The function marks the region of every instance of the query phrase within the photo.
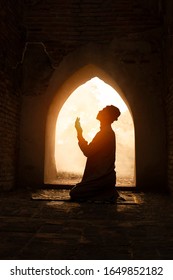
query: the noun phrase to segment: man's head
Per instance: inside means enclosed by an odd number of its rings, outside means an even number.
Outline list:
[[[100,111],[99,112],[97,116],[97,118],[100,122],[109,123],[111,124],[112,123],[116,120],[117,120],[121,113],[119,109],[116,107],[112,105],[108,106],[107,106]]]

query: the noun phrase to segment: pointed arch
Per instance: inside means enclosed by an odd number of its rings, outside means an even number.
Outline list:
[[[109,85],[117,91],[127,106],[132,117],[133,118],[132,112],[124,93],[122,91],[116,82],[104,71],[98,67],[92,64],[88,64],[77,71],[70,77],[68,78],[60,88],[56,88],[56,84],[54,87],[54,92],[53,96],[48,113],[47,118],[45,142],[45,158],[44,181],[46,183],[53,182],[52,178],[56,178],[57,173],[56,168],[55,153],[55,140],[56,122],[60,111],[63,105],[71,94],[73,93],[73,91],[86,82],[96,76],[103,81]]]

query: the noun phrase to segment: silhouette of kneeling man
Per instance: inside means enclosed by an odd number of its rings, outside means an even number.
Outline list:
[[[83,153],[87,158],[87,160],[83,176],[81,182],[75,185],[70,192],[71,200],[74,201],[93,201],[114,202],[118,196],[115,186],[116,182],[115,161],[116,141],[115,134],[111,126],[112,123],[117,120],[121,113],[117,107],[111,105],[104,108],[98,113],[97,118],[100,122],[100,130],[93,139],[90,144],[84,139],[82,135],[83,131],[81,127],[79,118],[76,119],[75,126],[77,133],[78,143],[80,148]]]

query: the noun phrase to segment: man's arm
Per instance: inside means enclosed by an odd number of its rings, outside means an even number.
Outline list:
[[[86,157],[90,156],[94,154],[100,150],[102,150],[105,143],[104,144],[105,140],[102,136],[98,132],[90,144],[84,139],[83,134],[82,136],[83,131],[80,124],[80,120],[81,119],[77,118],[75,123],[75,127],[77,131],[77,137],[79,142],[78,143],[81,150]]]

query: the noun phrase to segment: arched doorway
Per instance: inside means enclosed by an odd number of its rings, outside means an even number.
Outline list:
[[[135,156],[134,133],[134,127],[133,118],[126,99],[121,91],[116,85],[106,74],[96,67],[92,65],[88,65],[85,69],[81,69],[78,74],[78,83],[81,81],[80,74],[82,79],[82,85],[74,86],[76,79],[71,77],[60,90],[55,97],[49,112],[50,124],[48,137],[50,146],[47,149],[45,160],[45,183],[52,184],[73,184],[80,180],[85,164],[85,159],[79,150],[76,139],[74,127],[74,122],[77,115],[75,114],[80,114],[81,120],[88,119],[88,120],[85,124],[83,123],[86,136],[88,141],[90,141],[99,128],[99,123],[95,119],[96,113],[105,106],[112,104],[120,107],[122,112],[119,123],[115,122],[113,128],[117,133],[117,157],[116,161],[117,179],[117,185],[122,186],[135,186]],[[68,104],[70,99],[76,99],[74,95],[78,95],[77,102],[73,101],[73,106]],[[91,106],[93,103],[95,108],[91,111]],[[88,116],[85,109],[88,109],[90,112]],[[82,90],[82,94],[78,94],[80,90]],[[85,78],[83,80],[83,74],[85,74]],[[76,88],[73,93],[72,88]],[[88,100],[86,103],[86,97],[87,96]],[[126,126],[127,122],[130,127]],[[115,86],[113,88],[110,84]],[[92,127],[89,126],[91,122]]]
[[[134,128],[133,119],[129,110],[125,103],[115,90],[96,76],[76,89],[69,97],[64,104],[58,116],[56,125],[55,156],[57,175],[58,176],[48,183],[52,183],[73,185],[80,181],[84,170],[86,159],[80,150],[77,143],[76,133],[74,126],[75,119],[80,116],[82,126],[84,130],[84,134],[87,141],[90,142],[99,130],[99,123],[96,119],[96,116],[99,110],[108,105],[115,105],[120,109],[121,115],[118,120],[111,125],[116,134],[116,162],[117,182],[117,186],[135,186],[135,157]]]
[[[45,93],[37,96],[23,96],[21,118],[21,126],[20,133],[21,137],[20,148],[19,174],[18,181],[23,186],[39,187],[45,183],[56,175],[55,150],[55,135],[57,118],[62,107],[65,103],[67,99],[78,87],[94,77],[97,77],[109,85],[116,90],[128,106],[132,114],[135,128],[135,150],[136,172],[136,189],[146,191],[164,191],[167,187],[167,154],[165,116],[163,104],[161,88],[155,84],[149,74],[144,77],[140,65],[136,64],[129,68],[129,64],[123,63],[123,55],[118,55],[112,54],[108,48],[102,49],[95,45],[89,45],[83,48],[79,49],[66,56],[54,71],[51,77]],[[135,65],[135,72],[131,71]],[[148,84],[146,87],[146,80]]]

